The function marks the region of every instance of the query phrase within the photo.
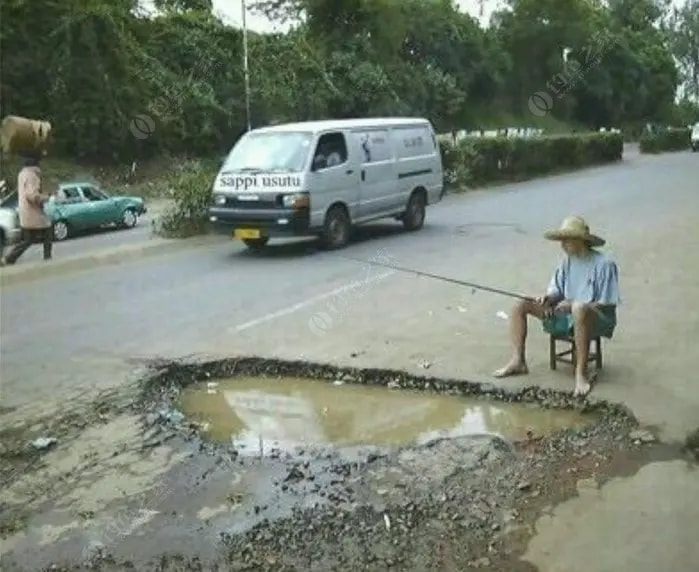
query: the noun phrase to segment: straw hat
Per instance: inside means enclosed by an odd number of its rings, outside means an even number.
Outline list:
[[[592,247],[597,247],[605,244],[605,240],[600,237],[590,233],[589,227],[586,222],[582,217],[575,216],[571,216],[564,219],[560,227],[556,230],[549,231],[544,234],[545,238],[549,240],[560,241],[570,239],[577,239],[582,240]]]

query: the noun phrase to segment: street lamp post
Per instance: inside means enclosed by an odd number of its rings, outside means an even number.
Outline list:
[[[243,60],[244,76],[245,92],[246,112],[247,130],[251,131],[250,96],[249,65],[248,52],[248,42],[246,16],[247,14],[246,0],[241,0],[242,21],[243,33]]]

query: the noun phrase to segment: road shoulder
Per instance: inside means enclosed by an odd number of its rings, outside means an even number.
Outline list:
[[[194,248],[214,244],[217,237],[206,235],[188,239],[174,239],[150,238],[141,243],[120,245],[91,251],[82,254],[61,258],[56,258],[47,262],[41,261],[2,267],[0,271],[0,287],[6,287],[43,278],[59,276],[69,273],[91,269],[97,266],[113,265],[146,257],[162,255],[175,252],[187,248]]]

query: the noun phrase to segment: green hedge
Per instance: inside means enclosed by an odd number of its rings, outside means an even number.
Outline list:
[[[622,158],[623,148],[623,135],[619,133],[588,133],[582,134],[562,135],[539,137],[529,139],[500,137],[488,138],[466,138],[454,144],[444,141],[440,142],[447,187],[469,187],[499,182],[522,180],[557,172],[617,161]]]
[[[644,133],[639,140],[641,153],[657,153],[677,151],[681,151],[689,148],[691,143],[691,130],[686,128],[668,128],[652,133]]]

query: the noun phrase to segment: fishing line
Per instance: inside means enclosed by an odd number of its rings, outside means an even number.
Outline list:
[[[337,255],[343,258],[365,264],[382,267],[405,273],[417,275],[472,288],[472,289],[489,292],[521,300],[531,301],[532,297],[504,290],[471,282],[438,275],[403,267],[388,264],[372,260],[364,260],[344,255]]]

